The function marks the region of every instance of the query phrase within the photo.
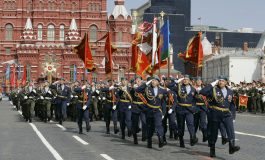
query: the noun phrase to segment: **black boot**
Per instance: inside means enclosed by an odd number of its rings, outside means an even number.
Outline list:
[[[210,148],[210,157],[216,157],[215,152],[215,147],[213,146],[211,147]]]
[[[89,125],[87,125],[86,130],[88,133],[91,129],[91,126]]]
[[[167,145],[167,142],[165,134],[163,137],[163,144],[166,145]]]
[[[110,134],[110,129],[109,124],[106,124],[106,134]]]
[[[133,134],[134,142],[134,144],[138,144],[138,141],[137,134]]]
[[[191,136],[190,141],[190,145],[193,146],[198,142],[198,138],[195,136]]]
[[[179,137],[180,146],[181,148],[185,148],[184,140],[183,137]]]
[[[119,131],[118,127],[117,129],[117,125],[118,124],[114,125],[114,134],[117,134]]]
[[[173,130],[170,130],[170,133],[169,138],[172,139],[173,137]]]
[[[239,146],[235,146],[235,141],[233,140],[232,139],[229,143],[229,154],[232,154],[240,150],[240,147]]]
[[[120,138],[125,139],[125,130],[122,130],[122,137]]]
[[[130,130],[128,130],[128,137],[131,137],[132,133],[132,131]]]
[[[32,119],[30,117],[29,119],[29,123],[32,123]]]
[[[178,133],[176,130],[174,133],[174,139],[177,140],[178,140],[178,136],[179,138]]]
[[[203,135],[203,142],[204,142],[208,141],[207,130],[203,130],[205,131],[202,131]]]
[[[162,148],[164,145],[164,141],[162,136],[160,136],[158,137],[159,143],[158,147],[159,145],[159,148]]]
[[[222,136],[222,145],[224,145],[228,142],[229,142],[228,138],[223,138]]]
[[[147,148],[152,148],[152,138],[148,138],[147,141]]]
[[[83,134],[82,129],[82,127],[79,127],[79,134]]]

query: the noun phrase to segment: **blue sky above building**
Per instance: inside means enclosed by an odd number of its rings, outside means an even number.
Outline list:
[[[256,31],[265,31],[265,7],[264,9],[265,4],[265,0],[250,0],[252,1],[246,0],[191,0],[191,24],[193,25],[200,24],[198,17],[202,17],[202,24],[207,25],[211,25],[218,26],[226,28],[230,30],[235,30],[241,28],[252,28]],[[125,5],[129,13],[131,8],[136,8],[148,1],[146,0],[125,0]],[[112,12],[114,5],[114,0],[107,0],[108,4],[108,12]]]

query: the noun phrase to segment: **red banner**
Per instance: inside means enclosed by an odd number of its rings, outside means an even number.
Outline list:
[[[239,106],[242,106],[247,107],[248,101],[248,96],[246,96],[240,95],[239,98]]]

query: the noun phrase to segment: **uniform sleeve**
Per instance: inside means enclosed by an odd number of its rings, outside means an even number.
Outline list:
[[[87,90],[87,96],[88,100],[87,101],[86,106],[89,108],[92,102],[92,94],[90,90]]]
[[[210,97],[212,95],[212,91],[213,87],[210,85],[205,86],[207,87],[202,88],[202,89],[199,93],[207,97]]]
[[[145,83],[135,89],[135,92],[142,93],[146,92],[145,91],[145,89],[147,86]]]

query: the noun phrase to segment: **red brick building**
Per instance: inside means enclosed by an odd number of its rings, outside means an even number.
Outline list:
[[[95,41],[105,35],[109,28],[112,32],[112,41],[118,49],[113,56],[113,73],[115,80],[120,76],[133,76],[133,74],[128,72],[129,68],[131,52],[130,43],[132,39],[131,32],[132,21],[124,6],[124,0],[115,0],[115,7],[112,14],[108,17],[106,0],[2,0],[0,3],[0,23],[1,27],[0,32],[0,77],[2,77],[2,82],[5,81],[5,75],[7,64],[1,63],[16,59],[21,66],[22,73],[24,67],[27,67],[28,79],[32,80],[36,80],[41,77],[45,77],[47,73],[46,70],[52,69],[52,76],[58,78],[63,77],[69,81],[73,81],[73,65],[77,66],[77,79],[82,79],[86,75],[86,79],[92,79],[96,81],[105,80],[106,76],[104,72],[104,57],[105,53],[104,49],[105,41],[102,41],[96,44]],[[97,68],[96,72],[92,74],[84,74],[83,64],[73,52],[72,54],[72,48],[80,42],[86,31],[90,37],[90,45]],[[109,21],[110,27],[106,23]]]

